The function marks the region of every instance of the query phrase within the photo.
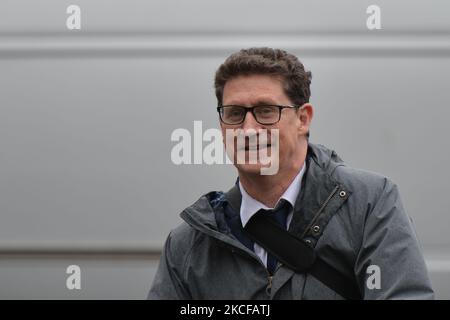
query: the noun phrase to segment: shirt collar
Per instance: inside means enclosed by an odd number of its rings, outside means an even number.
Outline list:
[[[268,207],[262,203],[252,197],[247,193],[239,180],[239,187],[242,197],[241,205],[240,210],[240,216],[242,224],[244,227],[253,215],[261,209],[274,209]],[[276,207],[279,205],[281,199],[288,201],[291,205],[293,207],[300,191],[302,178],[305,171],[305,162],[301,169],[292,182],[277,202]]]

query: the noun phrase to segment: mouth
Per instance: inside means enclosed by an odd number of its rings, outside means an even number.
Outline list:
[[[243,148],[241,148],[241,150],[250,151],[256,151],[269,148],[271,147],[271,144],[266,144],[268,145],[258,145],[246,146]]]

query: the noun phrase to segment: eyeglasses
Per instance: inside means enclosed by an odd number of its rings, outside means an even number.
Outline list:
[[[223,106],[219,105],[217,109],[221,121],[226,124],[231,125],[235,125],[243,123],[245,119],[247,112],[251,112],[255,119],[259,124],[266,125],[271,125],[276,123],[280,121],[282,109],[289,108],[293,108],[297,109],[301,106],[293,106],[271,105],[263,105],[251,107],[247,107],[235,105],[227,105]]]

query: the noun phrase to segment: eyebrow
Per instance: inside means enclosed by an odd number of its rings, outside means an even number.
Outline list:
[[[272,100],[264,99],[265,98],[258,100],[251,106],[269,105],[279,105],[281,104],[277,103]],[[236,103],[231,103],[227,105],[232,105],[247,106],[245,105],[244,105]]]

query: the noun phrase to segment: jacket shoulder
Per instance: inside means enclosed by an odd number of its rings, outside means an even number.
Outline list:
[[[341,218],[343,218],[346,224],[351,225],[355,236],[360,235],[359,240],[354,240],[355,243],[361,242],[362,233],[365,229],[365,225],[371,220],[389,220],[394,217],[403,221],[405,220],[406,214],[401,203],[400,193],[396,183],[387,176],[374,172],[344,165],[340,165],[334,169],[333,177],[350,195],[347,201],[346,210],[344,210],[345,214],[341,214]],[[396,210],[391,209],[396,208]]]
[[[168,236],[166,245],[165,249],[169,251],[171,256],[175,258],[184,260],[188,256],[198,237],[199,233],[187,223],[183,221],[182,223],[175,228],[171,230]]]
[[[338,165],[332,173],[333,178],[339,183],[343,185],[348,190],[353,193],[357,193],[360,197],[368,199],[378,199],[382,194],[384,192],[389,189],[396,189],[397,187],[396,183],[390,178],[384,175],[375,172],[352,167],[345,165]]]

